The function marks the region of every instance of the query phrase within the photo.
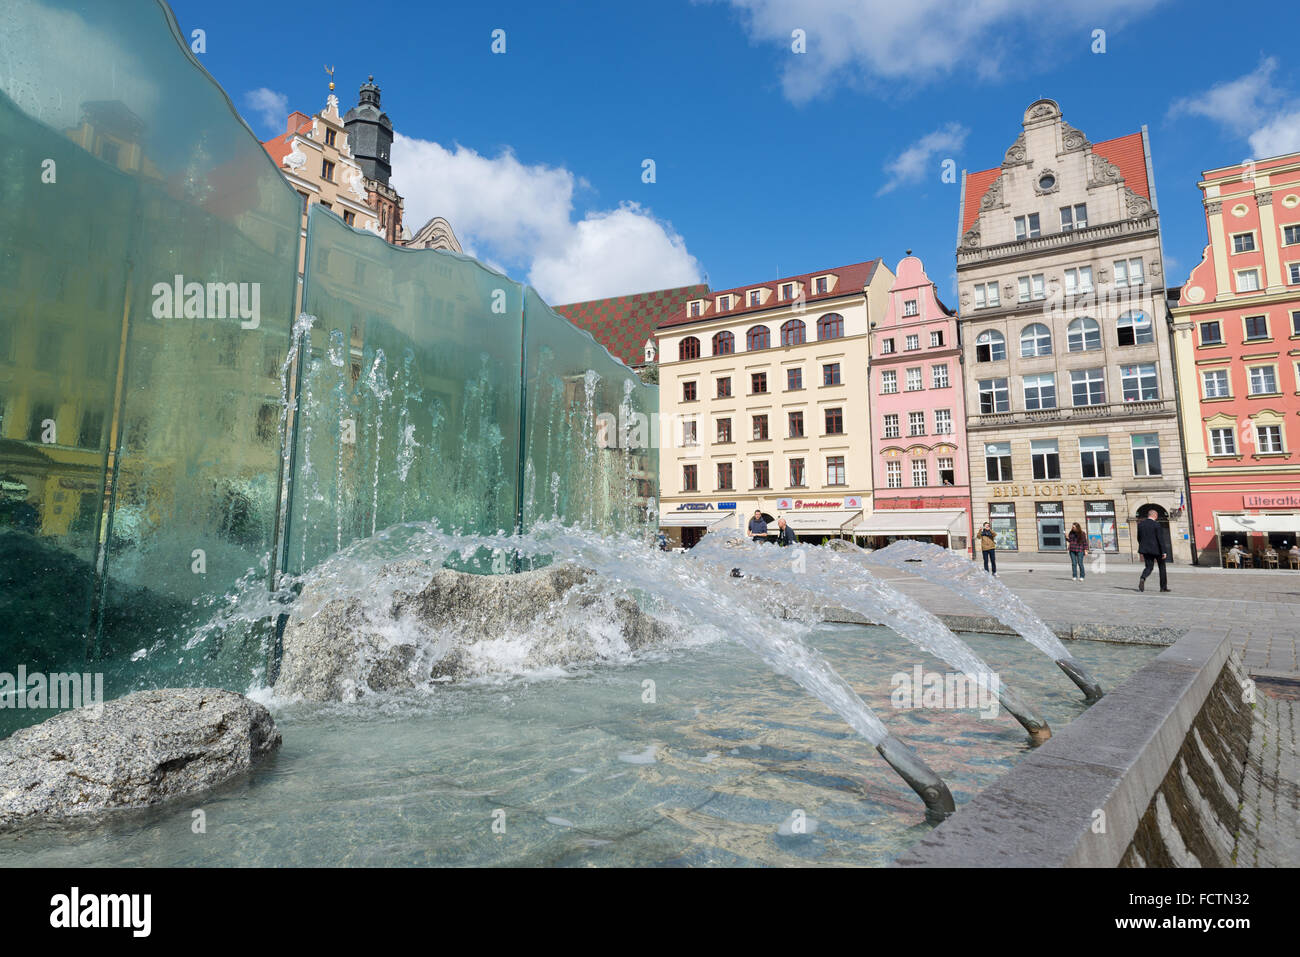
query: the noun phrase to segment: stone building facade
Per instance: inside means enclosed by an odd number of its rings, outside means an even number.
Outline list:
[[[1136,520],[1151,507],[1169,524],[1175,561],[1192,559],[1184,510],[1185,488],[1157,203],[1146,130],[1096,143],[1065,121],[1056,102],[1042,99],[1028,106],[1021,131],[998,167],[963,175],[957,266],[974,520],[992,521],[1003,549],[1032,553],[1065,552],[1068,528],[1077,521],[1088,533],[1093,549],[1127,555],[1136,554]]]

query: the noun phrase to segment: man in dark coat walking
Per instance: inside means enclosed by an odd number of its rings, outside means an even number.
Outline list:
[[[1137,530],[1138,552],[1144,558],[1145,568],[1140,577],[1138,587],[1139,591],[1144,591],[1145,580],[1151,573],[1153,565],[1158,563],[1160,592],[1169,592],[1166,570],[1166,560],[1168,556],[1168,548],[1163,539],[1162,530],[1157,520],[1158,514],[1154,509],[1148,511],[1146,518],[1139,522]]]

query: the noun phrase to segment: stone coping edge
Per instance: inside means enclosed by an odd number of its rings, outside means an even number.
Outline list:
[[[1147,627],[1124,624],[1090,623],[1075,623],[1046,620],[1045,624],[1062,640],[1087,640],[1117,643],[1171,646],[1187,632],[1185,628]],[[964,632],[1016,636],[1017,632],[992,616],[940,614],[935,615],[954,632]],[[845,609],[824,609],[824,620],[831,623],[846,624],[879,625],[856,613]]]

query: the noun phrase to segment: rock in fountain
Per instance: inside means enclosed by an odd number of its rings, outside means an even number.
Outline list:
[[[75,818],[111,810],[149,806],[206,789],[246,771],[281,745],[281,737],[267,709],[235,693],[211,688],[144,690],[104,704],[102,711],[82,709],[60,713],[38,725],[20,730],[0,744],[0,826],[8,829],[29,820]]]
[[[383,567],[370,594],[335,598],[318,594],[309,586],[300,597],[284,633],[281,669],[275,688],[277,694],[314,701],[350,701],[372,692],[402,692],[428,687],[430,683],[491,674],[497,659],[508,656],[512,667],[522,671],[596,661],[670,641],[672,634],[627,596],[610,597],[585,586],[593,580],[589,572],[569,562],[512,575],[474,575],[442,568],[427,577],[426,565],[416,562],[401,562]],[[427,585],[408,591],[399,586],[422,578]],[[391,588],[389,600],[374,601]]]

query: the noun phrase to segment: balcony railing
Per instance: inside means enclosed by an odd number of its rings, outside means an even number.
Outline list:
[[[1077,422],[1090,420],[1173,415],[1175,411],[1174,401],[1168,399],[1108,403],[1097,405],[1036,410],[1028,410],[972,415],[967,424],[972,428],[991,428],[1027,424],[1039,424],[1071,420]]]
[[[1079,245],[1156,231],[1157,221],[1153,218],[1148,220],[1127,220],[1045,235],[995,245],[970,248],[958,248],[957,255],[959,265],[983,262],[1018,255],[1049,250],[1072,245]]]

